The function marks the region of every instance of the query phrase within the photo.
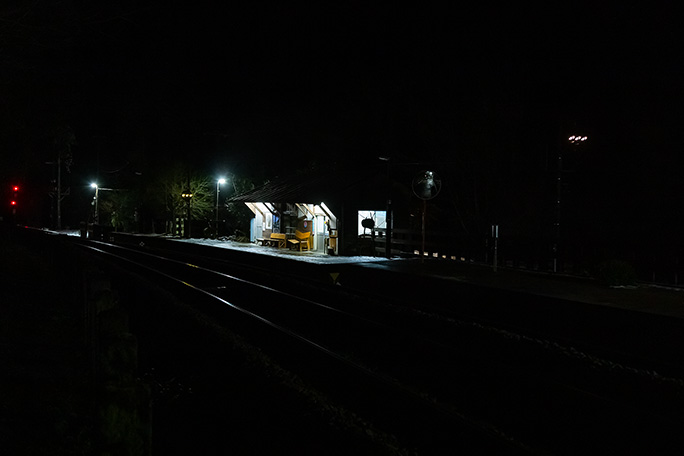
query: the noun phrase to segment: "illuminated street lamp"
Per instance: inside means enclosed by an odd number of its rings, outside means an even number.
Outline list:
[[[98,207],[99,193],[99,188],[97,184],[95,183],[91,183],[90,186],[95,189],[94,203],[95,207],[95,223],[99,225],[99,211]]]
[[[216,236],[218,236],[218,231],[219,209],[219,201],[220,185],[222,185],[226,183],[226,179],[222,178],[221,178],[217,180],[216,187],[216,218],[215,222],[216,226]]]

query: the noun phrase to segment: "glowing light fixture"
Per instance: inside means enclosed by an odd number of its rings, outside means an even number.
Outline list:
[[[226,179],[224,178],[220,178],[217,180],[216,189],[216,204],[215,219],[215,223],[216,235],[218,235],[218,231],[219,209],[219,201],[220,185],[222,185],[226,183]]]
[[[95,209],[94,222],[99,225],[99,196],[98,185],[95,183],[91,183],[90,186],[91,188],[95,189],[94,203]]]
[[[588,138],[587,136],[573,135],[568,138],[568,141],[576,145],[587,140]]]

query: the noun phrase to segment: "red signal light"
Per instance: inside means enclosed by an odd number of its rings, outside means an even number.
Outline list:
[[[10,205],[13,209],[13,211],[15,211],[18,204],[17,200],[19,197],[18,195],[19,187],[18,185],[14,185],[13,184],[12,189],[14,193],[11,200],[10,201]]]

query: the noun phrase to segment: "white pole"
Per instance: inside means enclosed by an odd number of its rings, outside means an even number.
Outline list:
[[[217,181],[216,186],[216,229],[218,235],[218,220],[219,202],[220,182],[221,181]]]

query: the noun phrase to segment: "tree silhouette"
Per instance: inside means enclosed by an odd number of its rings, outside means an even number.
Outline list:
[[[176,218],[186,218],[188,214],[188,203],[190,208],[190,215],[192,220],[203,220],[210,221],[215,205],[213,184],[209,177],[199,175],[182,164],[172,164],[161,170],[157,178],[157,183],[150,188],[151,193],[158,195],[156,207],[158,212],[164,212],[168,221],[172,221]],[[182,196],[185,192],[193,195],[189,204]]]

